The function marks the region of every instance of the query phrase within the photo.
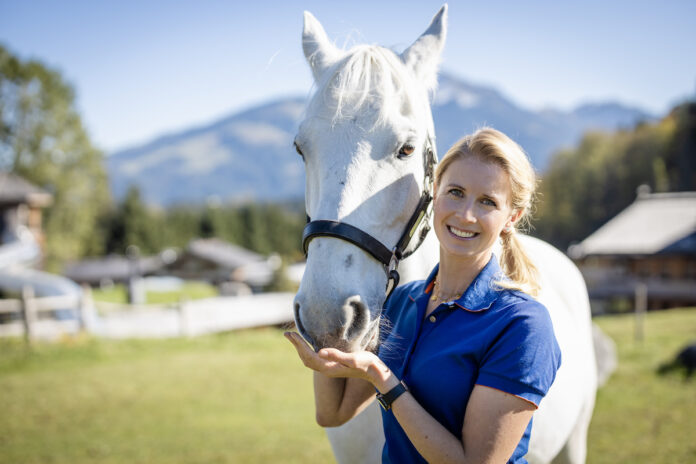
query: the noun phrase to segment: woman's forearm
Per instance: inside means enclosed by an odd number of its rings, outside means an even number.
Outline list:
[[[316,420],[319,425],[323,427],[331,427],[339,425],[338,415],[345,390],[347,378],[330,378],[320,373],[315,371],[313,379],[314,384],[315,400]]]
[[[328,360],[321,357],[311,349],[303,339],[296,332],[285,332],[285,336],[295,347],[304,365],[314,371],[314,380],[316,419],[319,425],[326,427],[337,426],[343,424],[362,411],[374,398],[375,391],[370,382],[365,380],[364,371],[353,367],[348,367],[338,362]],[[357,356],[365,362],[375,357],[372,353],[353,353],[347,356]]]
[[[314,378],[316,417],[317,423],[323,427],[335,427],[343,424],[357,415],[373,401],[375,396],[375,391],[370,382],[357,378],[331,378],[315,371]]]
[[[392,404],[393,413],[411,442],[421,455],[430,463],[466,463],[466,457],[462,441],[431,416],[416,400],[408,391],[395,400]]]
[[[411,442],[421,455],[430,463],[459,463],[466,462],[462,439],[454,435],[427,412],[417,401],[409,391],[400,396],[392,403],[391,410]],[[372,383],[384,394],[399,383],[397,377],[379,360],[371,370],[374,374]]]

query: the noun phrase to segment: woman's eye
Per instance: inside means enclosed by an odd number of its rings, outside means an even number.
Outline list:
[[[463,192],[459,189],[451,189],[447,192],[450,194],[456,197],[463,197]]]
[[[482,201],[483,204],[490,206],[496,207],[498,205],[493,200],[486,198],[485,197]]]
[[[304,160],[304,155],[296,142],[293,143],[293,144],[296,151]]]
[[[405,143],[407,144],[402,145],[400,149],[399,148],[398,157],[401,159],[410,156],[415,151],[415,147],[411,144],[409,143]]]

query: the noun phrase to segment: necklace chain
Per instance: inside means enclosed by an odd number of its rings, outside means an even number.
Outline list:
[[[448,295],[443,295],[441,291],[439,280],[439,273],[435,278],[432,292],[432,296],[430,298],[431,301],[436,301],[440,302],[457,300],[461,297],[461,293],[456,293]]]

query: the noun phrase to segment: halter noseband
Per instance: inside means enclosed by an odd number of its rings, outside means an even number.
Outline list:
[[[307,223],[303,232],[303,248],[306,256],[310,241],[317,237],[331,237],[344,240],[362,249],[382,264],[387,275],[386,299],[388,299],[394,289],[398,285],[400,277],[397,270],[400,260],[409,256],[419,248],[430,230],[429,219],[431,211],[434,169],[437,160],[434,143],[428,134],[423,151],[424,175],[423,190],[417,206],[410,218],[397,244],[391,249],[369,234],[356,227],[344,222],[329,220],[317,220],[313,221],[307,216]],[[412,249],[408,250],[409,243],[420,227],[418,241]]]

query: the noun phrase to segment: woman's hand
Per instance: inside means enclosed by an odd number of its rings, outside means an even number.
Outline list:
[[[399,382],[396,378],[382,361],[374,353],[363,351],[348,353],[332,348],[323,348],[316,354],[297,332],[285,332],[285,337],[292,343],[305,366],[328,377],[337,378],[359,378],[369,382],[382,392],[387,391]]]

